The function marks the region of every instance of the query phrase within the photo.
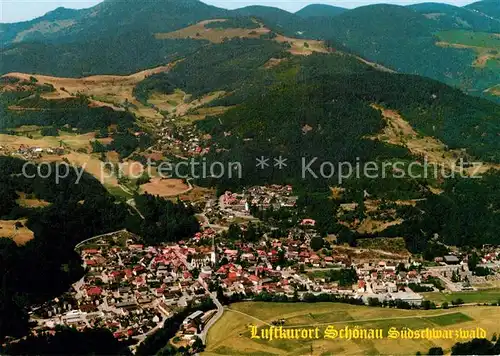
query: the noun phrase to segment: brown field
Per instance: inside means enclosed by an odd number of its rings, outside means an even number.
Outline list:
[[[16,202],[19,205],[23,207],[30,208],[35,208],[46,207],[50,205],[50,203],[46,201],[34,198],[27,198],[25,193],[23,192],[18,192],[19,197]]]
[[[328,50],[325,45],[324,41],[313,40],[307,39],[298,39],[279,35],[274,39],[278,42],[283,43],[288,42],[291,46],[289,52],[294,55],[309,55],[315,52],[324,53],[328,53]]]
[[[81,94],[91,97],[91,104],[95,106],[108,106],[116,110],[125,110],[121,107],[127,101],[132,104],[136,105],[138,109],[130,109],[138,116],[153,119],[161,119],[162,117],[156,110],[146,107],[136,100],[133,94],[133,89],[135,85],[150,75],[167,71],[171,69],[172,65],[168,65],[146,70],[127,76],[101,75],[79,78],[69,78],[20,73],[10,73],[3,76],[6,77],[12,77],[27,81],[31,75],[37,79],[39,84],[50,84],[54,86],[56,92],[48,94],[47,98],[58,99],[72,97]]]
[[[106,185],[118,186],[118,182],[115,176],[111,176],[104,168],[101,172],[103,162],[99,160],[96,156],[88,154],[75,152],[71,152],[62,156],[51,155],[43,156],[39,161],[46,162],[60,162],[64,159],[68,160],[72,166],[83,167],[87,173],[91,174],[103,184]]]
[[[94,139],[95,134],[91,133],[79,135],[67,134],[63,133],[59,136],[53,137],[55,136],[36,137],[36,133],[32,139],[24,136],[19,136],[0,134],[0,144],[10,150],[16,150],[22,145],[33,147],[48,148],[53,148],[60,147],[61,143],[67,149],[75,150],[82,149],[86,149],[89,153],[91,150],[90,141]],[[103,139],[105,143],[107,139]]]
[[[382,134],[378,135],[378,138],[385,142],[396,145],[407,147],[409,151],[418,156],[427,156],[429,163],[435,163],[447,167],[451,167],[456,161],[457,157],[453,155],[453,152],[446,152],[446,146],[440,141],[431,137],[425,137],[419,138],[418,134],[408,122],[404,120],[400,114],[393,110],[389,110],[376,105],[372,105],[373,108],[380,110],[387,124]],[[443,153],[445,157],[443,159]]]
[[[402,260],[406,259],[411,255],[406,248],[403,240],[403,246],[397,239],[393,240],[387,237],[387,241],[397,244],[397,247],[394,251],[386,250],[384,246],[383,238],[372,239],[371,243],[366,243],[363,245],[368,247],[351,247],[347,245],[339,246],[335,246],[334,251],[339,254],[344,254],[353,259],[364,261],[375,261],[389,257]]]
[[[364,219],[357,228],[357,233],[364,234],[381,232],[390,227],[396,225],[400,225],[405,221],[402,219],[397,219],[393,221],[382,221],[373,219],[369,217]]]
[[[127,175],[132,177],[139,178],[146,170],[142,164],[142,163],[136,161],[130,160],[124,161],[121,166],[123,174]]]
[[[446,48],[469,49],[476,51],[477,56],[472,65],[479,68],[484,68],[490,59],[500,59],[500,55],[492,53],[491,52],[496,50],[496,48],[492,48],[476,46],[462,44],[452,43],[441,41],[436,43],[437,46]]]
[[[76,152],[72,152],[61,156],[46,156],[42,157],[42,161],[62,161],[65,157],[73,166],[84,167],[86,172],[92,175],[106,185],[118,186],[118,182],[115,175],[111,176],[106,169],[109,165],[104,163],[95,155]],[[120,164],[122,175],[129,176],[132,178],[138,178],[145,170],[140,162],[131,160],[127,160]],[[118,154],[115,152],[109,152],[108,155],[109,162],[116,164],[118,163]]]
[[[26,227],[24,226],[27,220],[25,219],[18,220],[0,220],[0,238],[12,238],[17,245],[22,245],[26,243],[34,238],[34,233]],[[19,228],[14,227],[17,221],[23,224],[23,227]]]
[[[202,187],[194,186],[192,190],[185,194],[180,195],[180,199],[184,201],[193,201],[191,202],[200,201],[205,201],[205,196],[210,196],[215,197],[215,189],[204,188]]]
[[[162,111],[177,117],[183,117],[196,110],[204,110],[208,112],[214,111],[214,108],[205,108],[197,109],[200,107],[214,100],[223,97],[227,93],[223,91],[219,91],[207,94],[199,98],[192,100],[190,95],[181,90],[177,90],[172,94],[167,94],[153,93],[147,103],[153,104]]]
[[[405,256],[410,254],[406,247],[405,239],[401,238],[368,238],[364,239],[358,239],[357,241],[359,247],[365,249],[380,250],[385,251],[391,253],[400,254]]]
[[[332,198],[336,200],[338,200],[342,198],[344,191],[345,193],[345,188],[344,188],[337,186],[333,186],[335,187],[330,187],[330,189],[332,193]]]
[[[232,28],[225,29],[205,28],[205,24],[213,22],[222,22],[228,20],[222,19],[216,19],[214,20],[206,20],[182,29],[168,33],[158,33],[154,36],[158,39],[182,39],[189,38],[203,40],[207,40],[213,43],[221,43],[226,38],[258,38],[263,34],[269,33],[271,31],[261,24],[261,27],[256,29]],[[309,55],[315,52],[328,53],[325,43],[321,41],[306,39],[299,39],[278,35],[274,40],[281,43],[287,42],[292,46],[288,51],[294,55]],[[309,46],[308,48],[305,43]]]
[[[153,93],[149,96],[148,103],[152,104],[159,108],[162,111],[171,112],[179,105],[184,102],[185,96],[186,98],[186,93],[181,90],[176,90],[173,94]]]
[[[152,151],[151,153],[147,153],[143,154],[146,158],[153,160],[160,161],[164,159],[163,154],[162,152],[158,151]]]
[[[157,196],[164,197],[170,197],[179,195],[185,193],[189,189],[188,185],[184,183],[182,179],[163,179],[156,177],[151,179],[149,183],[145,184],[140,187],[142,192]]]
[[[402,224],[404,220],[395,217],[396,211],[393,209],[387,210],[383,210],[380,208],[381,200],[366,199],[364,202],[366,211],[368,214],[375,213],[384,213],[384,217],[372,217],[369,215],[362,220],[356,219],[353,221],[346,221],[340,222],[345,226],[362,234],[366,234],[382,232],[389,227]],[[358,203],[345,203],[340,205],[340,210],[338,215],[339,219],[344,213],[353,211],[358,207]],[[333,187],[331,190],[333,199],[339,199],[343,191],[337,187]],[[418,200],[409,200],[407,201],[395,201],[394,203],[401,205],[410,205],[415,206]],[[386,218],[385,216],[389,217],[391,218]]]
[[[208,116],[213,116],[220,115],[232,108],[230,107],[225,107],[219,106],[217,107],[212,107],[202,108],[196,109],[187,113],[183,116],[180,119],[177,123],[180,125],[188,125],[192,124],[197,121],[204,120]]]
[[[270,32],[270,30],[264,27],[262,27],[255,29],[233,28],[222,29],[212,28],[205,28],[206,23],[221,22],[228,21],[225,19],[214,19],[212,20],[208,20],[202,21],[194,25],[175,31],[167,33],[158,33],[154,36],[158,39],[181,39],[190,38],[200,40],[206,40],[215,43],[222,43],[225,38],[258,38],[263,34]]]
[[[32,139],[24,136],[17,136],[0,134],[0,142],[4,149],[1,154],[7,155],[16,150],[22,145],[33,147],[39,147],[45,149],[59,147],[61,140],[67,153],[60,156],[43,153],[41,158],[34,160],[38,162],[62,162],[66,159],[71,165],[84,168],[86,172],[92,175],[107,187],[119,187],[117,178],[115,174],[111,174],[106,168],[109,164],[105,165],[100,159],[98,154],[92,154],[90,143],[91,140],[95,139],[95,134],[91,133],[80,135],[63,133],[59,136],[55,137],[46,136]],[[133,160],[125,160],[121,165],[121,171],[123,175],[133,179],[141,176],[142,172],[146,171],[141,163]],[[116,164],[119,162],[119,156],[116,151],[106,152],[107,161]],[[177,194],[186,190],[187,186],[183,185],[168,193]],[[23,132],[32,134],[36,136],[32,129],[37,129],[34,127],[24,127]],[[153,192],[159,189],[158,194],[162,194],[162,188],[156,188],[155,184],[150,188]],[[156,159],[161,159],[161,153],[157,152],[153,155]],[[109,143],[110,138],[98,139],[103,143]],[[35,201],[24,202],[33,206],[37,205]],[[85,149],[85,152],[77,152],[78,149]],[[153,175],[157,172],[153,168]],[[172,187],[165,189],[168,191]]]
[[[269,69],[277,66],[286,60],[285,58],[272,58],[267,62],[265,63],[264,68]]]

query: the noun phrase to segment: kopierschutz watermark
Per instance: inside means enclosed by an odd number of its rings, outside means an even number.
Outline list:
[[[382,162],[372,161],[363,162],[358,158],[353,162],[348,161],[344,162],[321,161],[318,157],[308,158],[302,157],[301,162],[301,179],[323,179],[330,180],[335,179],[340,184],[349,179],[381,179],[391,178],[402,179],[406,178],[415,179],[427,179],[471,178],[477,179],[482,177],[480,173],[483,166],[483,162],[465,162],[462,158],[447,166],[430,163],[426,157],[422,160],[417,160],[409,162],[405,161],[386,161]]]
[[[410,161],[362,161],[358,158],[354,161],[347,161],[343,162],[323,160],[317,157],[303,157],[294,165],[290,159],[281,156],[274,159],[274,165],[270,158],[258,157],[255,166],[248,168],[247,174],[255,174],[255,171],[290,168],[289,173],[297,178],[306,180],[315,179],[324,179],[341,184],[349,179],[381,179],[390,178],[403,179],[407,178],[416,179],[482,178],[481,173],[483,166],[482,162],[465,162],[462,158],[447,166],[430,163],[427,159]],[[52,163],[44,162],[40,163],[26,162],[22,168],[22,176],[31,179],[36,177],[44,179],[53,179],[58,184],[69,177],[74,178],[74,183],[79,185],[85,172],[90,173],[104,183],[111,179],[117,179],[126,178],[132,180],[136,180],[146,176],[151,178],[156,177],[164,179],[174,178],[181,179],[242,179],[244,175],[244,166],[239,162],[210,161],[205,158],[200,159],[190,159],[174,162],[158,162],[147,159],[145,164],[137,161],[121,162],[103,162],[96,168],[95,163],[90,167],[86,162],[79,166],[63,162]]]

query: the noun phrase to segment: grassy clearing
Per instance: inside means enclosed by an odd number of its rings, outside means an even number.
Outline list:
[[[193,202],[200,201],[207,201],[206,197],[210,197],[212,198],[216,197],[215,193],[216,193],[215,189],[203,188],[204,187],[193,186],[193,189],[186,193],[180,195],[180,199],[183,200],[188,200]]]
[[[271,30],[263,26],[254,29],[236,28],[226,28],[222,29],[216,28],[206,28],[205,25],[212,22],[222,22],[226,19],[215,19],[203,21],[191,26],[175,31],[168,33],[158,33],[154,36],[158,39],[184,39],[189,38],[199,40],[205,40],[214,43],[222,43],[225,38],[258,38],[262,35],[269,33]],[[309,55],[315,52],[329,53],[323,41],[308,39],[299,39],[278,35],[273,39],[278,42],[291,44],[288,52],[294,55]],[[271,66],[276,64],[272,63],[266,66]]]
[[[371,238],[367,239],[361,239],[357,240],[359,248],[370,249],[383,250],[388,252],[400,254],[407,254],[409,253],[406,247],[405,242],[403,238]]]
[[[92,106],[107,106],[120,111],[124,110],[123,106],[126,101],[134,106],[130,110],[139,117],[153,120],[162,119],[162,115],[152,108],[145,106],[136,99],[133,95],[133,90],[136,84],[153,74],[164,72],[170,70],[171,66],[162,66],[155,68],[146,70],[127,76],[100,75],[82,78],[71,78],[57,77],[19,73],[10,73],[5,76],[17,78],[23,80],[29,80],[30,76],[35,77],[40,84],[49,84],[53,85],[56,91],[50,94],[50,99],[58,99],[72,97],[81,94],[90,97]]]
[[[141,186],[141,192],[150,193],[148,194],[157,195],[163,197],[177,196],[187,191],[189,187],[183,180],[179,179],[170,179],[152,178],[150,182]]]
[[[452,30],[450,31],[443,31],[438,33],[438,36],[442,41],[455,44],[460,44],[473,47],[492,48],[500,48],[500,35],[492,33],[480,32],[474,32],[462,30]]]
[[[444,302],[450,303],[454,300],[460,298],[466,303],[489,303],[498,302],[500,299],[500,288],[494,288],[490,289],[486,289],[478,291],[464,292],[443,293],[437,292],[421,293],[426,299],[440,304]],[[500,308],[499,311],[500,314]]]
[[[410,310],[398,310],[330,303],[317,303],[313,304],[299,303],[234,303],[218,322],[209,330],[206,355],[286,355],[309,354],[314,355],[337,354],[379,354],[383,355],[406,354],[414,354],[418,351],[424,352],[434,346],[440,346],[448,352],[457,340],[410,340],[406,339],[354,340],[339,339],[335,340],[320,339],[316,340],[275,340],[271,341],[250,339],[249,325],[263,326],[281,317],[286,320],[285,327],[299,326],[306,327],[319,327],[321,335],[328,324],[334,325],[337,330],[344,327],[381,328],[386,336],[389,328],[443,328],[452,329],[456,327],[469,328],[482,327],[488,331],[489,337],[500,329],[496,323],[497,307],[461,307],[460,312],[437,310],[428,311]]]
[[[447,326],[456,324],[464,322],[472,321],[473,319],[467,315],[459,312],[455,313],[446,315],[431,317],[425,319],[437,325],[442,326]]]
[[[456,161],[456,156],[453,151],[447,149],[445,144],[435,138],[421,135],[397,112],[393,110],[386,109],[378,105],[373,104],[372,107],[380,111],[387,124],[382,133],[373,138],[391,144],[406,147],[412,153],[417,156],[425,156],[430,164],[435,164],[449,168],[454,166]]]
[[[299,39],[287,37],[279,35],[275,39],[277,42],[288,43],[292,46],[288,51],[294,55],[309,55],[315,52],[324,53],[328,53],[325,43],[322,41],[306,39]]]
[[[438,46],[447,47],[451,47],[461,49],[469,49],[474,51],[477,56],[473,64],[475,66],[479,68],[489,67],[492,68],[498,68],[500,64],[500,34],[477,32],[473,32],[462,30],[453,30],[451,31],[442,31],[437,34],[440,40],[437,44]]]
[[[323,270],[318,270],[310,271],[306,271],[307,277],[311,278],[312,279],[325,279],[330,271],[330,269],[327,269]]]
[[[19,220],[0,220],[0,238],[9,238],[13,240],[18,245],[23,245],[34,238],[34,233],[25,226],[27,219],[21,219]]]
[[[269,33],[269,29],[262,27],[254,29],[236,28],[206,28],[205,25],[209,23],[228,21],[224,19],[215,19],[213,20],[208,20],[202,21],[194,25],[175,31],[167,33],[158,33],[154,36],[158,39],[184,39],[189,38],[199,40],[205,40],[214,43],[222,43],[225,38],[258,38],[264,34]]]
[[[17,204],[22,207],[29,208],[41,208],[49,206],[51,203],[48,202],[40,199],[38,199],[28,196],[23,192],[18,192],[19,197],[16,201]]]
[[[458,149],[452,150],[447,148],[445,144],[436,138],[422,135],[415,130],[397,111],[386,109],[373,103],[372,108],[380,110],[383,117],[387,124],[383,131],[379,135],[369,138],[379,140],[390,144],[404,147],[416,156],[426,157],[429,164],[445,168],[449,170],[457,170],[456,163],[457,157],[462,157],[462,152]],[[500,165],[487,163],[483,162],[480,171],[472,167],[464,170],[468,175],[481,174],[491,169],[500,170]],[[429,183],[433,184],[433,171],[431,171]],[[405,164],[403,170],[407,169]]]

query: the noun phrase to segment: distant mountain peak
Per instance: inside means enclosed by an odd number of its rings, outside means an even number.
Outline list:
[[[320,4],[310,4],[295,13],[295,14],[304,18],[313,17],[327,17],[336,16],[348,10],[344,8],[330,5]]]

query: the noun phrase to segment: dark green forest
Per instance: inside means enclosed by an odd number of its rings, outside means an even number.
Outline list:
[[[15,72],[22,72],[42,74],[65,77],[83,77],[100,74],[119,75],[131,74],[149,68],[170,63],[196,51],[200,47],[206,44],[207,41],[186,39],[172,40],[168,39],[162,40],[156,39],[153,34],[149,34],[142,32],[131,32],[117,36],[105,33],[105,37],[91,38],[86,41],[81,41],[65,43],[52,43],[30,42],[18,44],[11,49],[7,48],[0,50],[2,58],[0,65],[0,74]]]
[[[173,242],[188,238],[198,232],[200,227],[198,222],[194,215],[195,211],[190,205],[186,206],[181,202],[173,203],[172,201],[157,197],[147,194],[135,196],[135,202],[137,207],[142,213],[145,219],[141,222],[141,235],[149,245],[156,245],[162,242]]]
[[[221,44],[206,46],[176,65],[170,72],[153,75],[141,82],[135,89],[135,95],[144,100],[149,92],[156,91],[170,93],[177,87],[197,97],[218,90],[229,91],[240,89],[242,85],[265,71],[262,67],[271,57],[280,58],[286,55],[284,46],[276,42],[256,39],[234,39],[225,41]]]
[[[72,328],[61,328],[53,335],[46,333],[42,333],[36,336],[31,335],[19,342],[9,344],[2,352],[7,355],[32,355],[36,354],[47,355],[61,355],[70,353],[73,355],[129,355],[131,354],[125,342],[121,342],[115,339],[109,330],[101,329],[87,329],[80,332]]]
[[[497,98],[483,94],[483,90],[498,84],[500,77],[499,69],[489,66],[478,68],[471,66],[476,56],[472,49],[444,48],[435,45],[439,40],[436,34],[440,31],[460,29],[476,32],[500,32],[499,7],[490,1],[483,1],[463,7],[442,4],[428,3],[405,7],[382,4],[361,7],[351,10],[329,6],[311,5],[294,14],[277,8],[261,6],[252,6],[230,11],[207,5],[197,0],[169,1],[152,0],[144,4],[135,0],[127,0],[126,5],[119,1],[107,1],[90,9],[80,10],[58,9],[38,19],[22,23],[1,25],[3,46],[0,73],[16,71],[76,77],[94,74],[125,74],[174,61],[193,53],[205,46],[208,42],[193,39],[177,40],[157,40],[153,35],[177,30],[203,20],[225,18],[230,20],[208,24],[206,28],[225,28],[234,27],[253,28],[257,25],[251,19],[256,19],[274,32],[290,36],[325,40],[335,48],[354,53],[403,73],[416,74],[429,77],[471,92],[475,95],[484,95],[493,100]],[[27,31],[43,21],[63,21],[75,21],[74,25],[53,32]],[[13,41],[21,33],[21,40]],[[483,11],[487,16],[481,14],[473,11]]]
[[[21,92],[8,92],[0,94],[0,115],[2,119],[0,122],[0,129],[11,129],[26,125],[49,126],[60,129],[70,128],[75,128],[81,133],[93,131],[106,128],[112,124],[118,124],[123,130],[134,127],[135,118],[131,113],[116,111],[107,107],[99,107],[93,108],[89,107],[89,102],[88,98],[81,96],[77,98],[58,100],[50,100],[41,98],[38,92],[26,91]],[[18,106],[20,110],[9,110],[10,105]],[[26,110],[22,110],[24,108],[29,108]]]

